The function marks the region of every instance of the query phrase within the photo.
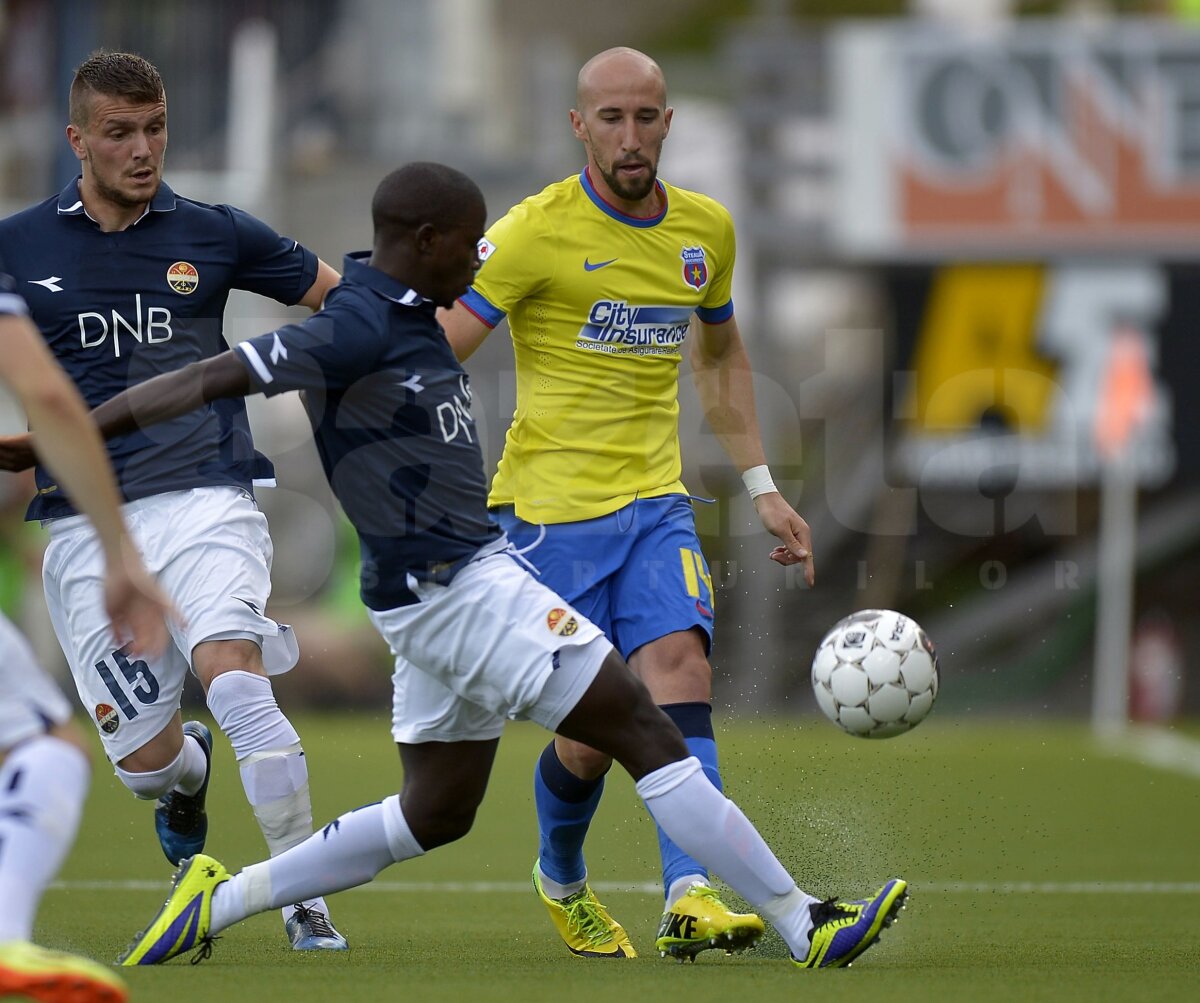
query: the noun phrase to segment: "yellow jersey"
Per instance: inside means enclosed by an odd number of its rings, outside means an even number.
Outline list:
[[[721,323],[733,315],[731,292],[736,240],[729,211],[709,197],[658,182],[664,208],[655,217],[631,217],[605,201],[595,189],[586,170],[522,201],[490,227],[480,245],[481,270],[460,303],[492,328],[508,315],[516,367],[516,408],[489,496],[489,506],[514,505],[517,517],[532,523],[572,522],[605,515],[638,498],[683,492],[678,431],[678,366],[693,312],[705,323]]]

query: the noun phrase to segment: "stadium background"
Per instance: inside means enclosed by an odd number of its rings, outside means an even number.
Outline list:
[[[939,645],[945,678],[938,714],[1090,713],[1098,661],[1132,674],[1135,717],[1166,720],[1200,707],[1196,608],[1200,453],[1194,374],[1200,370],[1194,254],[1200,245],[1200,39],[1186,3],[764,0],[577,4],[517,0],[266,0],[196,4],[159,0],[4,0],[0,16],[0,211],[9,212],[58,190],[76,166],[61,134],[70,69],[97,45],[141,51],[161,67],[170,97],[169,183],[185,195],[247,207],[333,262],[369,241],[368,197],[385,170],[410,159],[443,159],[479,179],[493,219],[520,197],[578,169],[582,159],[566,118],[579,61],[608,44],[633,43],[661,59],[677,111],[661,172],[674,183],[711,192],[731,207],[739,229],[738,313],[755,367],[767,449],[777,480],[814,527],[818,589],[765,561],[768,546],[736,476],[705,427],[687,378],[681,385],[685,481],[718,503],[698,510],[718,596],[717,705],[741,713],[815,710],[806,677],[813,648],[828,625],[858,607],[891,606],[915,615]],[[276,539],[274,614],[297,625],[304,663],[281,682],[284,698],[324,706],[378,706],[388,691],[385,651],[357,607],[353,542],[324,485],[296,401],[254,404],[259,443],[277,460],[282,488],[261,493]],[[4,476],[5,607],[33,633],[48,664],[61,663],[35,587],[40,531],[19,525],[28,482]],[[469,364],[488,461],[497,459],[512,406],[511,355],[501,332]],[[1131,345],[1147,391],[1127,429],[1112,432],[1105,387],[1115,343]],[[226,332],[236,341],[280,322],[267,303],[249,296],[231,301]],[[1119,440],[1111,456],[1094,444],[1100,424]]]

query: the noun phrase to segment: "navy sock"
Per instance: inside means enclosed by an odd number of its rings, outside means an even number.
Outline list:
[[[569,884],[583,880],[586,874],[583,852],[583,843],[603,790],[604,777],[588,780],[578,778],[560,762],[552,740],[541,755],[535,768],[534,789],[539,829],[539,855],[541,869],[547,877],[561,884]]]
[[[690,753],[699,760],[708,779],[719,790],[724,790],[719,773],[717,750],[712,724],[712,706],[704,701],[664,705],[660,708],[674,721],[682,734]],[[709,876],[706,869],[672,842],[659,827],[658,836],[662,861],[664,892],[668,891],[675,880],[691,874]]]

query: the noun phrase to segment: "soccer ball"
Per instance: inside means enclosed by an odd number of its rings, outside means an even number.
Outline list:
[[[884,738],[902,734],[919,724],[930,712],[938,691],[938,664],[935,648],[921,627],[905,615],[889,610],[862,610],[842,619],[828,632],[819,645],[812,666],[812,683],[818,705],[828,718],[851,735],[867,738]]]

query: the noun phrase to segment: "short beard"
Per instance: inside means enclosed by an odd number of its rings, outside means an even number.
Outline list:
[[[639,162],[650,169],[644,180],[636,181],[624,181],[614,171],[610,173],[597,165],[601,175],[610,190],[621,199],[630,202],[639,202],[648,196],[654,189],[657,179],[657,171],[647,161],[639,159]]]
[[[157,193],[161,184],[161,170],[159,174],[159,181],[154,190],[146,197],[135,198],[127,195],[118,189],[107,185],[101,182],[95,170],[93,161],[89,152],[87,159],[88,164],[92,171],[92,183],[98,195],[111,204],[120,206],[124,208],[134,208],[144,205],[153,200]]]

